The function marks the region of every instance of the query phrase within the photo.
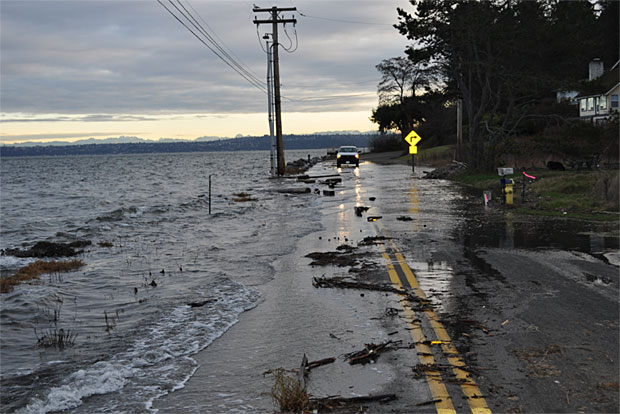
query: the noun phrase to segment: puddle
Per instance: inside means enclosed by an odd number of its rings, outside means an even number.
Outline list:
[[[467,220],[461,227],[456,230],[456,238],[462,241],[465,246],[476,249],[482,247],[530,249],[551,249],[577,251],[596,256],[600,256],[611,251],[617,251],[620,247],[618,234],[612,234],[611,225],[604,223],[590,222],[566,219],[552,219],[527,216],[517,216],[507,212],[504,216],[500,215],[490,220],[486,216],[485,221],[476,219]]]

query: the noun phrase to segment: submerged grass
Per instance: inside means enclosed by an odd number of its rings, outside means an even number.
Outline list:
[[[37,346],[42,347],[48,348],[53,347],[61,349],[70,346],[74,345],[77,335],[69,330],[65,331],[61,328],[62,329],[52,329],[44,333],[39,337],[37,332],[35,328],[35,334],[37,337]]]
[[[11,291],[15,285],[34,280],[38,280],[39,276],[43,274],[49,274],[73,271],[83,266],[84,264],[81,260],[64,261],[46,261],[38,260],[23,267],[17,271],[14,275],[6,277],[0,278],[0,293],[7,293]]]

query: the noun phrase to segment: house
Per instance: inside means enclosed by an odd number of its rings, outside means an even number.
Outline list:
[[[609,71],[605,72],[603,68],[603,62],[598,59],[594,59],[590,64],[590,72],[589,81],[585,83],[580,93],[576,97],[579,103],[579,111],[580,119],[588,121],[597,124],[605,124],[612,113],[617,113],[619,109],[620,81],[620,60]]]

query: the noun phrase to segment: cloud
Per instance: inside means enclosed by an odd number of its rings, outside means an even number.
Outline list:
[[[252,113],[265,111],[266,96],[235,73],[187,31],[155,1],[68,1],[2,1],[0,48],[2,52],[0,93],[3,113],[60,114],[123,114],[127,121],[150,114],[175,113]],[[286,111],[335,111],[368,109],[376,99],[373,95],[379,75],[373,67],[383,59],[402,54],[407,41],[389,25],[396,23],[396,6],[408,7],[407,0],[355,1],[307,1],[292,1],[306,17],[296,13],[298,21],[296,28],[299,47],[295,53],[280,52],[282,94],[293,100],[283,100]],[[260,46],[253,20],[252,1],[227,1],[188,2],[207,23],[209,28],[258,79],[265,79],[266,57]],[[104,122],[108,119],[118,121],[113,115],[87,115],[79,121]],[[294,29],[287,25],[288,35],[294,40]],[[315,99],[341,94],[339,99]],[[288,39],[281,30],[281,42],[288,44]],[[258,33],[264,33],[269,27],[261,26]]]
[[[11,135],[9,136],[4,134],[0,135],[0,142],[33,141],[44,141],[52,139],[69,139],[74,138],[95,137],[99,137],[103,136],[108,137],[112,135],[122,135],[118,133],[98,132],[85,132],[83,133],[70,133],[48,134],[37,134],[15,135]]]
[[[82,116],[52,115],[39,116],[31,114],[24,114],[20,115],[14,114],[10,114],[14,117],[9,118],[5,118],[5,116],[0,117],[0,121],[4,123],[28,123],[51,122],[121,122],[144,121],[153,121],[158,119],[156,117],[143,115],[142,116],[136,115],[98,114],[94,114]]]

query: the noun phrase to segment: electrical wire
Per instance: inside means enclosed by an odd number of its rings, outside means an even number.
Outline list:
[[[294,53],[297,49],[299,45],[297,34],[295,26],[294,25],[295,42],[295,46],[293,49],[293,42],[286,29],[286,25],[284,25],[284,31],[291,44],[292,45],[288,48],[283,48],[286,52],[290,53]]]
[[[190,0],[186,0],[186,2],[192,10],[206,26],[219,41],[221,42],[237,61],[239,61],[244,67],[248,67],[247,66],[243,60],[233,52],[231,48],[226,45],[225,43],[201,16],[198,11],[195,10],[189,1]],[[250,73],[254,73],[252,72],[250,71]]]
[[[297,10],[300,16],[308,18],[312,18],[322,20],[341,23],[357,24],[372,25],[388,26],[392,27],[393,25],[394,24],[385,23],[369,22],[357,21],[337,19],[328,18],[316,16],[309,15],[305,14],[298,10]]]
[[[157,0],[160,5],[193,35],[221,60],[228,66],[241,76],[253,86],[265,93],[267,93],[266,85],[261,81],[257,79],[246,70],[244,69],[240,69],[240,64],[233,59],[226,53],[217,53],[223,49],[214,45],[218,42],[212,42],[213,47],[206,42],[203,38],[198,35],[184,22],[169,8],[160,0]],[[204,28],[200,29],[192,22],[191,18],[189,18],[170,0],[167,1],[191,24],[204,36],[208,39],[212,39],[212,37],[204,34]],[[226,56],[232,61],[228,61],[222,54]],[[182,5],[180,6],[186,10]]]
[[[258,79],[255,75],[248,70],[230,55],[227,51],[222,48],[219,44],[194,17],[183,5],[180,0],[177,0],[178,4],[182,7],[185,13],[181,12],[182,11],[175,6],[175,7],[192,25],[206,37],[211,44],[215,47],[234,65],[252,79],[260,84],[262,81]],[[173,5],[172,0],[167,0]]]
[[[217,42],[214,38],[196,19],[179,0],[177,0],[179,7],[171,0],[167,1],[177,10],[178,16],[160,0],[156,1],[195,37],[213,53],[228,66],[236,72],[253,86],[267,94],[267,87],[266,83],[260,80],[240,63]],[[323,96],[310,96],[298,98],[290,98],[286,96],[281,96],[281,98],[290,102],[302,102],[332,100],[351,98],[374,95],[374,93],[361,93],[359,94],[331,95]],[[292,48],[293,42],[285,27],[285,33],[291,43],[289,48],[282,48],[288,52],[292,53],[297,50],[299,43],[296,29],[294,30],[295,38],[295,48]],[[263,51],[267,53],[260,40],[260,34],[257,27],[257,32],[259,43]],[[207,27],[213,31],[194,9],[188,2],[191,9],[197,14]],[[195,31],[179,17],[180,14],[190,25],[194,27]],[[219,37],[220,42],[224,43]],[[314,17],[308,16],[304,15],[304,17]]]

